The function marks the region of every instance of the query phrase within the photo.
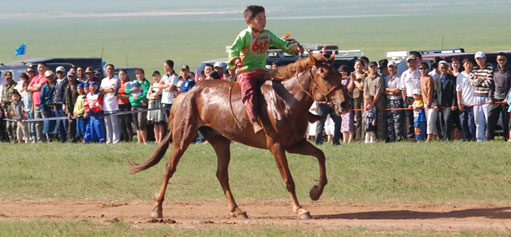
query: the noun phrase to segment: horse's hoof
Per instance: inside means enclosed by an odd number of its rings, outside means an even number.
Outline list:
[[[246,212],[242,212],[234,216],[236,219],[248,219],[248,216]]]
[[[307,220],[312,219],[312,217],[308,211],[306,211],[302,213],[298,216],[300,220]]]
[[[322,194],[318,191],[319,187],[316,185],[314,185],[311,189],[309,193],[311,200],[315,201],[319,200],[319,199],[321,195]]]
[[[151,217],[154,218],[163,218],[162,210],[157,210],[159,211],[152,211],[151,213]]]

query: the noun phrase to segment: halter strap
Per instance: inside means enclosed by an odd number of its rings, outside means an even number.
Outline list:
[[[341,87],[338,85],[333,87],[327,92],[323,91],[319,86],[314,79],[312,72],[312,68],[309,69],[310,78],[312,81],[316,89],[321,91],[324,95],[325,99],[325,101],[319,101],[317,102],[322,102],[333,103],[328,99],[328,95],[329,95],[334,91]],[[300,80],[300,76],[298,74],[297,76],[298,84],[301,89],[310,97],[315,101],[316,101],[314,97],[311,93],[304,89]]]

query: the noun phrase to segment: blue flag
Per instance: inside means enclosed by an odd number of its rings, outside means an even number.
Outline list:
[[[25,55],[25,51],[26,45],[25,43],[21,45],[16,49],[16,54],[15,56],[21,55]]]

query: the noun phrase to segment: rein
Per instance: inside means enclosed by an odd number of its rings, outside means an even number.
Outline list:
[[[335,86],[331,88],[328,92],[323,91],[316,82],[312,73],[312,68],[309,69],[310,78],[312,81],[316,89],[316,90],[320,90],[324,95],[325,99],[325,101],[317,101],[319,102],[333,103],[328,99],[328,95],[329,95],[334,91],[341,87],[339,86]],[[300,80],[299,74],[298,76],[297,74],[297,79],[299,87],[310,97],[315,101],[316,101],[316,100],[313,95],[303,88],[302,83]]]

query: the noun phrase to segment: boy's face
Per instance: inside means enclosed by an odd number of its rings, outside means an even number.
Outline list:
[[[413,96],[414,100],[422,100],[422,96],[418,94],[414,94]]]
[[[90,85],[89,87],[89,91],[91,92],[95,92],[97,88],[98,87],[94,85]]]
[[[88,94],[89,93],[89,89],[88,88],[90,87],[84,87],[83,89],[85,94]]]
[[[82,87],[78,87],[77,90],[80,95],[83,95],[84,93],[84,88]]]
[[[12,96],[12,100],[16,102],[18,102],[20,100],[20,96],[16,94],[13,94]]]
[[[259,31],[260,31],[264,30],[266,23],[266,17],[265,12],[259,12],[254,18],[250,18],[246,20],[247,24],[253,29]]]

